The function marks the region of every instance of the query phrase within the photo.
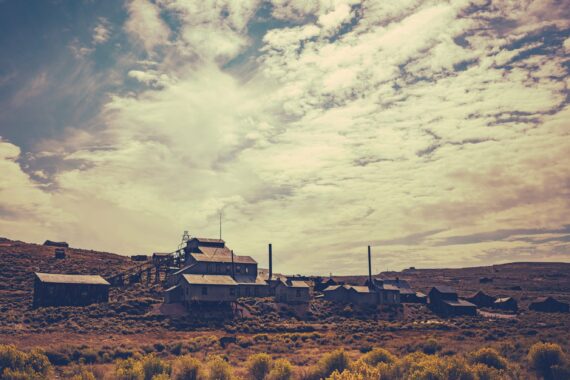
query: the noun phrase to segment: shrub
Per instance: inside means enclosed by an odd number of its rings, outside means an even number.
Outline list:
[[[170,375],[171,369],[170,365],[153,354],[151,354],[144,357],[141,361],[143,376],[144,380],[152,380],[154,376],[164,374]]]
[[[328,377],[332,375],[332,373],[336,371],[340,374],[346,369],[350,368],[350,359],[345,351],[340,349],[324,355],[313,368],[312,368],[302,377],[307,380],[323,379]]]
[[[264,353],[254,355],[250,356],[247,365],[248,374],[250,379],[257,380],[264,380],[268,374],[271,368],[272,362],[272,358],[268,354]]]
[[[498,380],[503,378],[501,371],[498,370],[492,367],[488,366],[484,364],[479,363],[472,366],[472,371],[476,376],[477,380]]]
[[[552,367],[562,365],[564,358],[564,353],[559,345],[551,343],[535,343],[530,350],[528,356],[531,366],[535,369],[538,374],[546,379],[554,379],[552,372]]]
[[[214,356],[213,358],[208,361],[208,380],[228,380],[232,379],[231,370],[229,365],[222,357],[218,356]]]
[[[144,379],[144,375],[142,369],[141,363],[131,358],[124,360],[119,360],[116,365],[115,372],[115,380],[140,380]]]
[[[9,380],[24,379],[43,379],[49,377],[52,368],[48,358],[43,351],[34,348],[29,354],[18,350],[12,345],[8,346],[4,345],[0,345],[0,378]]]
[[[429,338],[428,340],[421,345],[422,352],[429,355],[433,355],[434,354],[441,349],[441,347],[439,343],[433,338]]]
[[[266,379],[269,380],[291,380],[293,372],[291,364],[288,360],[284,359],[279,359],[274,362],[272,367]]]
[[[363,361],[372,366],[376,366],[380,363],[390,363],[395,362],[396,358],[393,354],[386,350],[381,348],[377,348],[365,354],[362,358]]]
[[[491,367],[498,369],[505,369],[507,366],[507,360],[498,353],[495,349],[491,348],[482,348],[475,352],[471,354],[471,361],[474,363],[479,363]]]
[[[202,379],[202,370],[200,361],[188,355],[185,355],[176,360],[173,370],[173,380],[197,380]]]
[[[170,380],[170,375],[169,375],[165,373],[160,373],[162,374],[158,374],[154,376],[153,376],[151,380]]]

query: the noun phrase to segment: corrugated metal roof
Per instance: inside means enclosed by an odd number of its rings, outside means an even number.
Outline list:
[[[196,253],[192,253],[191,255],[196,261],[205,262],[232,263],[232,259],[231,254],[229,255],[219,254],[221,255],[211,255]],[[234,262],[237,264],[258,264],[255,260],[249,256],[242,256],[234,255]],[[202,250],[204,248],[199,248]]]
[[[50,283],[77,284],[102,285],[111,285],[105,279],[98,275],[81,275],[59,274],[35,273],[41,282]]]
[[[223,275],[210,275],[188,274],[184,274],[183,277],[188,284],[199,285],[218,285],[237,286],[238,284],[231,276]]]

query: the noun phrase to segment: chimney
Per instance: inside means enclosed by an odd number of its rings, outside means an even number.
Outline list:
[[[232,249],[231,252],[232,268],[231,266],[232,274],[232,278],[235,278],[235,268],[234,257],[234,253]]]
[[[269,262],[269,269],[268,280],[270,281],[272,278],[272,245],[270,242],[268,246]]]
[[[371,260],[371,248],[372,247],[368,246],[368,263],[369,281],[369,288],[373,288],[374,286],[372,280],[372,269]]]

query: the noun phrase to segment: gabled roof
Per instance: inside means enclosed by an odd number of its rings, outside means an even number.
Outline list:
[[[373,291],[367,286],[351,286],[350,289],[351,289],[358,293],[372,293]]]
[[[35,274],[41,282],[48,283],[73,284],[100,285],[111,285],[105,279],[98,275],[80,275],[58,274],[39,273],[35,273]]]
[[[200,252],[205,255],[212,256],[231,256],[231,250],[227,247],[217,247],[203,246],[199,246],[198,248]],[[236,255],[234,254],[234,256],[238,256]]]
[[[189,274],[184,274],[183,277],[185,281],[189,284],[194,285],[216,285],[237,286],[238,284],[231,276],[223,275],[211,275]]]
[[[494,303],[503,303],[510,302],[511,300],[515,301],[514,298],[510,297],[504,297],[502,298],[497,298]]]
[[[227,263],[232,263],[232,259],[231,255],[209,255],[197,253],[191,253],[192,258],[199,262]],[[233,260],[236,264],[258,264],[255,260],[249,256],[242,256],[234,255]]]
[[[295,280],[290,280],[285,283],[288,287],[295,288],[310,288],[310,287],[305,281]]]
[[[442,285],[437,285],[439,286],[435,286],[431,289],[435,289],[439,292],[445,294],[456,294],[456,291],[452,288],[448,286]]]
[[[380,290],[395,291],[400,291],[400,289],[396,286],[389,284],[384,284],[378,287]]]
[[[342,288],[345,290],[349,290],[350,288],[350,286],[348,285],[331,285],[333,286],[329,286],[322,291],[325,292],[334,291],[340,288]]]

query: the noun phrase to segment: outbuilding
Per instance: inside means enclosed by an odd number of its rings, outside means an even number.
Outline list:
[[[453,288],[446,286],[436,286],[431,289],[429,293],[429,308],[435,313],[444,316],[473,315],[477,314],[477,306],[465,300],[460,300],[456,292]]]
[[[35,273],[33,297],[33,307],[60,306],[83,306],[95,303],[99,303],[108,302],[110,284],[100,276],[96,275],[79,275],[59,274]]]
[[[323,290],[324,298],[326,300],[333,302],[345,303],[349,302],[349,291],[351,287],[348,285],[332,285]]]
[[[497,309],[509,311],[515,311],[515,313],[518,309],[518,305],[516,300],[512,297],[503,297],[501,298],[497,298],[494,303],[492,307]]]
[[[569,304],[564,302],[559,301],[550,296],[548,297],[542,297],[538,298],[530,304],[529,309],[534,311],[545,312],[561,312],[565,313],[569,312]]]
[[[275,297],[278,302],[287,303],[308,303],[310,300],[310,287],[305,281],[284,279],[280,279],[275,288]]]
[[[479,291],[467,297],[465,297],[465,300],[474,304],[478,306],[479,307],[491,307],[493,306],[496,299],[495,297],[488,295],[481,290],[479,290]]]

